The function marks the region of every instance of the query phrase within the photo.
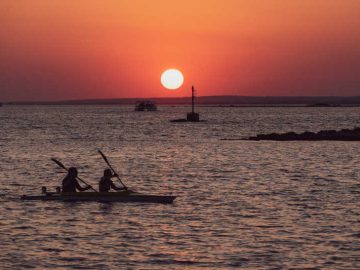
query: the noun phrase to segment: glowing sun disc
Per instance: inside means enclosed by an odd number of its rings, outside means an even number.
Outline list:
[[[161,82],[164,87],[168,89],[176,89],[180,87],[183,84],[184,80],[183,74],[178,70],[176,69],[169,69],[165,71],[164,71],[161,76]]]

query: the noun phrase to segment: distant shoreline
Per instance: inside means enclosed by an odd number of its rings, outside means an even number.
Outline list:
[[[277,96],[266,96],[262,97],[250,96],[200,96],[196,98],[196,106],[203,107],[320,107],[329,108],[336,107],[360,107],[360,96],[348,96],[344,97],[338,96],[305,96],[301,97]],[[4,105],[83,105],[134,105],[138,102],[144,100],[150,100],[154,102],[158,105],[171,106],[185,106],[191,104],[191,97],[178,97],[176,98],[134,98],[112,99],[95,99],[73,100],[45,101],[12,101],[8,102],[0,101]]]
[[[315,106],[311,104],[235,104],[237,105],[231,104],[196,104],[196,107],[203,108],[351,108],[360,107],[360,104],[344,104],[325,106]],[[44,102],[12,102],[10,103],[3,103],[0,107],[9,106],[133,106],[136,104],[111,103],[61,103],[63,102],[58,103],[48,102],[50,103]],[[191,107],[191,104],[184,104],[157,104],[158,106],[177,107]]]

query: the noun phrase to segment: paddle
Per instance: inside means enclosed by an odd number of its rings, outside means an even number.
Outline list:
[[[127,187],[122,181],[119,176],[113,168],[105,155],[102,151],[98,150],[98,151],[103,158],[104,160],[112,171],[116,176],[122,185],[123,185],[126,190],[128,189]]]
[[[60,167],[67,171],[69,170],[60,162],[61,161],[54,159],[56,158],[52,158],[50,159],[54,162]],[[75,177],[83,183],[89,186],[90,186],[93,191],[97,192],[94,188],[82,179],[79,177]]]

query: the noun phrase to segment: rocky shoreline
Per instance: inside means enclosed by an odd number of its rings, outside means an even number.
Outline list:
[[[310,132],[308,131],[301,133],[290,132],[284,133],[258,134],[258,135],[247,138],[244,140],[249,140],[258,141],[262,140],[285,141],[319,141],[324,140],[347,141],[360,141],[360,127],[357,127],[353,129],[343,129],[338,131],[334,130],[324,130],[317,132]]]

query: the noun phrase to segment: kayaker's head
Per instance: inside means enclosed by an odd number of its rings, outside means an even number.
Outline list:
[[[104,172],[104,177],[106,177],[107,178],[112,176],[112,171],[109,169],[105,169]]]
[[[76,168],[74,167],[70,167],[68,170],[68,175],[72,177],[77,177],[78,172]]]

